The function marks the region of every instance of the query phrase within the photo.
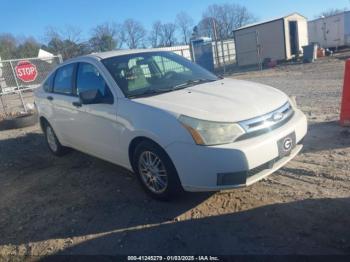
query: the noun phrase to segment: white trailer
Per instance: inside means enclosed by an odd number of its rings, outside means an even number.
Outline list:
[[[236,29],[234,32],[236,55],[237,62],[239,66],[258,64],[262,62],[265,58],[269,58],[273,60],[289,60],[301,52],[302,52],[302,46],[308,45],[307,18],[297,13],[294,13],[289,15],[275,19],[249,25]]]
[[[322,48],[336,48],[346,46],[350,46],[350,11],[346,11],[339,14],[327,17],[322,17],[308,22],[309,41],[319,44]]]

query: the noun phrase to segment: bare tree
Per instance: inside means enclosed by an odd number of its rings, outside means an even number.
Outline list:
[[[92,29],[92,36],[89,40],[89,44],[91,48],[92,51],[96,52],[100,52],[113,50],[117,48],[121,48],[122,42],[121,30],[121,26],[115,23],[105,23],[100,25],[99,25]]]
[[[56,38],[68,40],[75,43],[82,42],[82,30],[79,28],[71,25],[67,25],[62,29],[50,26],[46,28],[44,39],[44,40],[48,41],[54,38]]]
[[[333,8],[329,9],[323,12],[316,16],[317,18],[326,17],[332,16],[337,14],[342,13],[347,10],[347,8],[339,9],[338,9]]]
[[[146,31],[140,22],[136,21],[132,19],[128,19],[124,21],[123,25],[123,29],[124,39],[126,44],[130,49],[134,49],[143,46],[145,37],[146,35]]]
[[[213,38],[213,27],[212,22],[214,21],[210,18],[203,18],[198,24],[196,27],[196,36],[200,36],[209,37]]]
[[[81,30],[75,27],[71,26],[67,26],[64,30],[58,30],[52,27],[49,27],[46,32],[45,37],[48,43],[47,46],[42,47],[50,52],[57,54],[62,54],[63,58],[66,59],[71,58],[77,56],[86,54],[90,52],[90,50],[87,43],[82,41],[80,35],[81,37]]]
[[[189,44],[189,40],[191,36],[192,30],[194,24],[193,20],[188,14],[184,12],[181,12],[177,14],[176,19],[176,23],[182,35],[182,42],[185,44]]]
[[[202,29],[207,33],[211,33],[210,27],[213,20],[215,20],[218,36],[221,39],[226,39],[232,37],[233,30],[252,22],[256,20],[254,16],[247,10],[247,8],[238,4],[224,3],[226,4],[215,4],[208,6],[206,10],[202,16],[204,21],[200,27]]]
[[[159,47],[161,44],[162,27],[162,23],[159,21],[153,22],[152,29],[149,34],[149,41],[152,47]]]
[[[176,32],[176,25],[173,23],[165,23],[167,24],[163,24],[161,28],[161,45],[164,46],[172,46],[177,42],[175,34]]]
[[[75,43],[79,43],[83,42],[82,37],[82,30],[76,26],[68,25],[62,30],[61,34],[65,37],[65,39]]]

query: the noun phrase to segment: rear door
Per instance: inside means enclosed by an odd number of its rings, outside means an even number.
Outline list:
[[[52,105],[53,114],[52,123],[55,132],[59,139],[62,144],[69,146],[73,144],[74,140],[71,130],[72,124],[76,119],[77,115],[74,107],[71,103],[77,100],[73,92],[74,79],[74,75],[76,68],[77,63],[71,63],[58,68],[53,79],[52,92],[47,95],[47,99]]]

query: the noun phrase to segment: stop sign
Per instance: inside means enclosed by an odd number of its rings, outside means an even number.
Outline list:
[[[38,73],[35,65],[29,62],[29,61],[24,60],[19,62],[15,68],[16,73],[17,77],[23,81],[24,82],[30,82],[34,81],[37,77]]]

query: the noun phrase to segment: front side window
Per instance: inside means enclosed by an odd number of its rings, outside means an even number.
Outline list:
[[[219,80],[216,76],[199,66],[180,56],[170,52],[147,52],[143,53],[139,53],[113,57],[102,60],[102,62],[111,74],[118,85],[127,97],[135,97],[147,95],[153,95],[159,93],[172,91],[181,88],[185,88],[197,84],[205,82]]]
[[[68,64],[68,65],[60,67],[57,71],[54,80],[53,90],[55,93],[64,94],[68,94],[68,95],[72,94],[72,78],[75,64]]]
[[[97,69],[92,64],[86,63],[79,63],[77,73],[76,86],[78,95],[82,92],[92,90],[98,90],[98,103],[113,103],[113,96],[109,88],[104,79]]]
[[[52,90],[54,75],[55,74],[51,74],[44,83],[43,86],[44,91],[49,92],[53,91]]]

